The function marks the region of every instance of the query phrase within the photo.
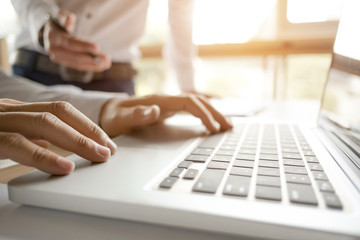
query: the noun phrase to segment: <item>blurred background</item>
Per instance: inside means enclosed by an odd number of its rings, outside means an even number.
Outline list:
[[[331,60],[331,52],[344,0],[195,0],[193,39],[198,48],[199,56],[196,60],[196,87],[198,91],[222,97],[239,98],[246,100],[295,99],[319,99]],[[166,0],[150,0],[150,6],[147,17],[146,33],[141,40],[142,59],[136,63],[139,73],[136,80],[137,94],[142,95],[157,93],[175,94],[180,92],[173,72],[162,59],[162,47],[167,38],[168,25],[167,20],[168,8]],[[9,71],[9,57],[11,53],[18,23],[16,15],[9,0],[0,0],[0,63],[3,68]]]

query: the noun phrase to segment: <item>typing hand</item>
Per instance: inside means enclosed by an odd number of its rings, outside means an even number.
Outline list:
[[[49,142],[64,149],[75,153],[93,162],[103,162],[107,160],[111,154],[115,152],[116,146],[100,128],[72,106],[65,102],[26,103],[8,99],[0,99],[0,159],[9,158],[21,164],[34,167],[51,174],[62,175],[70,173],[74,168],[74,163],[42,147],[44,143]]]
[[[171,116],[175,113],[181,111],[186,111],[199,118],[211,133],[215,133],[233,128],[231,124],[228,120],[209,104],[206,98],[202,96],[195,95],[189,94],[191,95],[175,96],[169,96],[155,95],[137,98],[132,98],[124,100],[118,99],[109,100],[104,106],[100,118],[100,125],[107,134],[111,137],[130,132],[133,130],[161,121]]]
[[[97,45],[91,42],[82,40],[71,35],[74,29],[76,18],[75,14],[65,11],[61,11],[57,17],[59,21],[60,27],[52,22],[50,18],[39,34],[42,34],[44,47],[52,61],[61,65],[82,71],[101,72],[111,67],[111,61],[108,55],[100,53]]]

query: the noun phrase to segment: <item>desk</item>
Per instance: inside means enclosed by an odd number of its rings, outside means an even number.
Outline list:
[[[236,237],[211,233],[181,229],[127,221],[117,220],[59,211],[19,205],[9,201],[7,195],[7,189],[5,184],[0,184],[0,239],[32,239],[36,240],[49,239],[148,239],[170,239],[174,240],[181,239],[215,240],[216,239],[229,240],[240,239]],[[280,102],[271,105],[268,109],[256,116],[260,118],[275,117],[285,119],[293,119],[310,121],[314,122],[319,105],[319,101],[313,102],[314,101],[284,103]],[[32,169],[21,166],[13,166],[17,175]],[[14,175],[3,178],[3,182],[9,181]],[[3,176],[5,169],[0,172],[0,176]]]

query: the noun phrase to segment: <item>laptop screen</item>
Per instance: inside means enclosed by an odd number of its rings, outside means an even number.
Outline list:
[[[346,5],[343,11],[334,45],[332,62],[322,100],[322,106],[320,112],[319,125],[323,127],[324,125],[345,143],[360,157],[360,67],[360,32],[358,28],[360,25],[360,15],[358,11],[360,8],[360,1],[351,1],[350,5]]]

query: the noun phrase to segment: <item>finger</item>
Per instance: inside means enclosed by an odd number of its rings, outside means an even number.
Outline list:
[[[99,54],[91,56],[85,52],[81,52],[81,53],[69,51],[63,48],[54,48],[48,53],[52,61],[64,66],[70,67],[79,70],[83,71],[87,71],[100,72],[110,68],[111,64],[111,60],[107,55]]]
[[[75,52],[87,52],[96,54],[99,50],[99,47],[94,43],[88,41],[82,40],[73,36],[66,32],[61,31],[60,29],[51,23],[49,23],[50,25],[48,32],[45,34],[47,34],[50,45],[48,50],[51,50],[51,48],[56,47],[62,47]]]
[[[211,105],[205,97],[201,96],[197,97],[211,113],[214,118],[220,125],[221,130],[225,131],[230,129],[233,127],[231,123],[219,112]]]
[[[49,142],[44,140],[39,140],[39,139],[37,140],[31,140],[31,142],[39,146],[44,148],[48,148],[50,145],[50,143]]]
[[[17,100],[7,98],[3,98],[1,99],[0,100],[0,105],[1,103],[8,104],[20,104],[25,103]]]
[[[52,174],[60,175],[64,175],[68,174],[73,171],[74,167],[74,163],[48,150],[38,146],[27,139],[23,136],[19,134],[13,133],[6,133],[0,132],[0,159],[8,158],[21,164],[28,166],[34,167],[45,172]]]
[[[111,137],[131,132],[132,130],[141,128],[146,126],[152,124],[158,120],[160,113],[159,107],[155,105],[151,106],[144,106],[138,105],[140,106],[128,107],[116,106],[113,110],[114,116],[108,116],[102,123],[102,127]],[[112,113],[109,111],[109,115]]]
[[[216,122],[211,113],[202,103],[195,95],[179,96],[174,97],[166,96],[162,96],[157,95],[151,96],[141,98],[133,99],[129,99],[128,101],[124,101],[123,104],[125,106],[131,106],[139,104],[143,104],[145,105],[150,104],[154,104],[159,106],[162,112],[186,111],[199,118],[208,129],[213,133],[219,132],[220,128],[219,123]]]
[[[55,102],[31,103],[26,103],[19,105],[13,105],[7,106],[6,110],[13,112],[48,112],[56,116],[62,121],[73,128],[77,131],[85,136],[90,138],[102,145],[108,147],[113,154],[116,150],[116,145],[99,126],[94,123],[69,103],[62,101],[57,101]]]
[[[84,158],[94,162],[103,162],[107,160],[111,153],[108,148],[101,145],[81,134],[52,114],[47,112],[43,113],[20,113],[14,112],[16,113],[4,113],[0,114],[0,131],[5,132],[16,132],[30,139],[41,139],[46,140],[59,147],[75,153]]]
[[[60,10],[58,14],[57,19],[59,19],[59,21],[65,28],[69,33],[73,33],[75,28],[76,19],[76,15],[73,13],[66,10]]]

